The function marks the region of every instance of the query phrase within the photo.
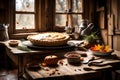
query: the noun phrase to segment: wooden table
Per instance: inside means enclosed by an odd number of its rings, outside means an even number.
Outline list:
[[[105,61],[101,64],[105,64],[105,66],[97,67],[99,66],[90,66],[93,70],[88,71],[84,71],[83,68],[84,67],[88,67],[88,65],[86,64],[82,64],[78,66],[72,66],[68,64],[66,60],[67,59],[61,59],[65,53],[71,51],[69,50],[59,50],[49,51],[37,50],[33,50],[31,49],[28,51],[19,50],[18,48],[14,47],[10,47],[8,43],[10,41],[6,41],[4,42],[0,42],[0,44],[4,45],[6,50],[6,53],[10,58],[11,59],[18,65],[18,74],[24,73],[24,69],[26,69],[27,74],[33,79],[37,80],[38,79],[45,79],[51,77],[56,77],[71,76],[80,76],[85,75],[86,77],[86,74],[90,74],[95,73],[101,71],[99,72],[113,68],[115,67],[112,65],[120,63],[120,60],[118,59],[100,58],[104,60]],[[26,68],[25,67],[27,63],[28,61],[29,63],[29,59],[32,60],[32,57],[30,56],[36,55],[40,58],[43,59],[43,57],[45,57],[47,55],[52,55],[50,54],[54,54],[60,57],[61,55],[60,61],[63,60],[64,64],[65,65],[57,64],[59,65],[55,68],[50,68],[49,74],[48,72],[43,70],[43,68],[37,71],[33,71],[29,70]],[[51,71],[57,70],[55,69],[59,70],[57,74],[56,72],[55,74],[50,76]],[[117,51],[116,51],[112,54],[117,54],[115,55],[120,56],[120,53]],[[86,52],[88,54],[88,58],[90,56],[94,56],[89,52]],[[20,41],[19,45],[21,46],[21,45],[23,46]],[[47,68],[49,68],[48,66]],[[67,64],[67,67],[66,65]]]
[[[10,40],[7,41],[1,41],[0,44],[1,45],[5,47],[5,50],[8,57],[10,57],[11,60],[17,65],[18,65],[18,74],[24,73],[24,67],[27,63],[28,62],[32,60],[33,60],[33,56],[36,55],[37,58],[41,59],[47,55],[52,55],[53,54],[63,57],[62,55],[71,50],[68,49],[67,51],[67,49],[59,50],[36,50],[30,49],[27,51],[18,49],[17,47],[12,47],[8,45],[10,44],[8,44]],[[17,41],[19,41],[19,45],[17,46],[21,46],[26,47],[25,44],[24,46],[20,40]],[[70,49],[72,50],[74,49]]]
[[[91,79],[97,77],[98,77],[98,73],[101,73],[102,78],[104,76],[105,78],[105,75],[102,75],[105,73],[102,73],[108,71],[106,70],[111,71],[113,71],[111,70],[115,67],[112,65],[119,63],[120,63],[120,60],[113,58],[115,59],[111,58],[109,58],[103,57],[105,58],[101,58],[94,61],[100,61],[102,60],[103,62],[99,64],[99,67],[98,65],[88,66],[88,64],[77,63],[79,64],[77,65],[73,65],[69,64],[66,58],[62,59],[59,60],[58,65],[59,66],[53,67],[45,66],[45,67],[40,64],[42,63],[38,64],[40,65],[40,69],[39,67],[38,70],[36,70],[32,69],[32,70],[28,68],[26,68],[26,72],[28,76],[30,79],[31,80],[45,79],[46,80],[46,79],[50,80],[55,79],[61,80],[65,78],[66,76],[66,79],[73,80],[73,79],[77,80],[78,78],[78,80]],[[83,68],[89,68],[92,70],[86,70]],[[88,52],[85,52],[89,54],[88,55],[92,54]],[[109,80],[111,79],[111,76],[109,76],[110,79]],[[61,63],[62,61],[62,65]],[[106,78],[105,80],[107,80]]]

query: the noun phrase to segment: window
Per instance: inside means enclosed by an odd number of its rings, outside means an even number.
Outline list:
[[[80,24],[80,20],[82,19],[83,15],[83,0],[56,0],[56,9],[55,22],[55,26],[58,27],[64,28],[66,24],[67,26],[67,24],[73,27],[79,26]]]
[[[11,33],[14,37],[14,34],[19,33],[34,32],[51,31],[56,31],[65,30],[62,28],[64,28],[67,22],[73,27],[78,26],[80,23],[80,21],[83,17],[83,1],[85,0],[14,0],[10,1],[10,9],[9,7],[10,17],[9,15],[10,24],[11,28],[9,29],[10,35]],[[56,30],[57,26],[58,27],[63,29],[61,29]],[[54,14],[55,12],[55,16]],[[13,8],[14,7],[16,8]]]
[[[36,20],[35,22],[36,18],[35,20],[36,16],[35,1],[36,0],[16,0],[15,4],[16,2],[15,7],[15,31],[18,32],[24,32],[29,31],[27,32],[31,31],[35,31],[36,29]]]

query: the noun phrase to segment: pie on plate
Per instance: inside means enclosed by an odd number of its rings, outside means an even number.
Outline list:
[[[67,42],[69,39],[70,38],[69,35],[65,34],[66,33],[52,32],[42,32],[44,33],[40,33],[35,35],[30,35],[26,38],[34,45],[39,46],[59,46],[67,44]]]

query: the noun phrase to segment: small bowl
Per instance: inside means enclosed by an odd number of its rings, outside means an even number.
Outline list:
[[[41,68],[39,64],[40,63],[36,63],[30,62],[32,63],[29,63],[25,66],[30,70],[39,70]]]
[[[80,62],[81,55],[76,52],[69,52],[64,55],[67,59],[69,64],[70,63],[80,63],[81,61]]]
[[[16,40],[11,40],[10,42],[9,40],[9,44],[11,47],[15,47],[18,46],[19,42]]]

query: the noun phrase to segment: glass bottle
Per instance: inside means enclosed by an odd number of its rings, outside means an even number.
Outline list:
[[[71,34],[73,30],[73,29],[69,20],[69,16],[67,12],[66,13],[66,17],[67,21],[66,19],[65,31],[67,34]]]

